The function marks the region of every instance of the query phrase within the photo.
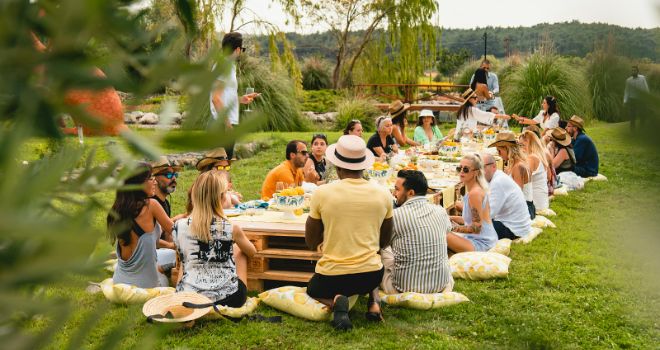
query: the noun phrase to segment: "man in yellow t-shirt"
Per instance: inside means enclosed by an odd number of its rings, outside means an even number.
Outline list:
[[[261,194],[262,200],[268,201],[275,192],[277,183],[281,181],[285,187],[302,185],[304,177],[302,170],[309,156],[306,145],[303,141],[294,140],[289,142],[286,147],[286,160],[276,167],[271,170],[267,175],[262,186]]]
[[[393,197],[387,190],[362,178],[363,170],[371,166],[374,160],[373,154],[367,150],[364,140],[354,135],[345,135],[340,137],[337,143],[329,146],[326,151],[326,159],[335,165],[340,181],[318,187],[312,197],[309,216],[306,223],[306,241],[309,247],[315,251],[320,244],[322,255],[316,266],[316,272],[309,282],[307,290],[308,295],[333,308],[334,317],[332,323],[335,328],[345,330],[352,328],[348,313],[348,296],[369,293],[367,320],[382,321],[382,315],[378,300],[378,288],[383,276],[383,267],[379,253],[380,249],[389,245],[392,233]]]

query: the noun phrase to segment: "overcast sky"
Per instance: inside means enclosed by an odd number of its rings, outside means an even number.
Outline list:
[[[547,0],[543,1],[533,0],[493,0],[489,1],[479,0],[466,1],[460,0],[438,0],[439,6],[439,13],[435,23],[446,28],[469,28],[491,26],[530,26],[544,22],[552,23],[576,20],[587,23],[602,22],[628,27],[654,28],[660,26],[660,0]],[[247,6],[263,19],[275,24],[283,30],[309,33],[328,29],[318,25],[299,28],[285,24],[286,17],[278,5],[268,5],[272,1],[264,0],[247,0]],[[244,32],[252,32],[252,28],[246,27]]]

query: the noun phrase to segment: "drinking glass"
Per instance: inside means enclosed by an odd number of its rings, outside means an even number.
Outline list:
[[[276,185],[276,192],[278,192],[278,193],[285,189],[285,185],[284,182],[277,182]]]
[[[253,94],[255,91],[253,87],[247,87],[246,90],[246,95]],[[248,103],[247,109],[244,111],[248,112],[251,112],[250,106]]]

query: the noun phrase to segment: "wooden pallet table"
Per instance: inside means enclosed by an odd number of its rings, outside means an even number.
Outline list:
[[[308,250],[305,241],[305,224],[300,222],[292,223],[245,221],[237,221],[251,242],[255,245],[257,252],[249,261],[248,270],[248,290],[263,291],[265,287],[287,284],[306,284],[313,274],[316,262],[321,256],[320,252]],[[268,215],[282,215],[279,213],[268,213]]]

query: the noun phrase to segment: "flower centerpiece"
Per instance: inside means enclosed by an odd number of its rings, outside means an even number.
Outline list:
[[[367,169],[367,173],[368,177],[380,183],[382,183],[386,180],[390,173],[390,166],[386,163],[378,162],[374,162],[371,169]]]
[[[298,210],[303,208],[305,199],[304,198],[305,193],[301,186],[300,187],[292,188],[285,189],[273,195],[275,207],[283,212],[283,218],[291,220],[295,219],[294,211]]]

